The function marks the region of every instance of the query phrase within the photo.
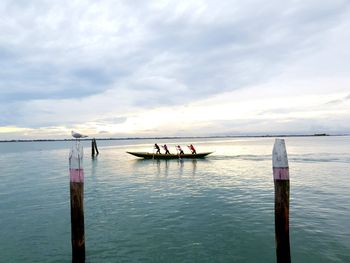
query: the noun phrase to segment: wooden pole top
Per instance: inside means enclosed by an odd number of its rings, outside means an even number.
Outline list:
[[[69,165],[70,169],[83,169],[83,148],[79,141],[76,143],[75,143],[71,149],[69,157]]]
[[[78,142],[76,142],[73,146],[70,152],[69,158],[70,178],[70,182],[77,183],[83,183],[84,181],[83,157],[83,149],[82,145]]]
[[[287,153],[284,139],[275,139],[275,141],[273,149],[273,167],[276,168],[287,168],[289,167]]]
[[[274,180],[289,180],[289,172],[288,159],[284,139],[276,139],[275,142],[273,150],[273,157],[272,155],[273,163],[273,174]]]

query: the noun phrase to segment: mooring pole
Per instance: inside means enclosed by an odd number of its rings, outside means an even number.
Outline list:
[[[93,158],[95,155],[95,144],[94,139],[92,139],[91,144],[92,153],[91,154]]]
[[[284,139],[276,139],[273,150],[273,174],[275,190],[275,235],[276,249],[277,263],[290,263],[291,261],[290,251],[289,228],[289,201],[290,187],[289,172],[288,159]]]
[[[70,178],[70,193],[71,215],[71,233],[72,255],[72,262],[85,262],[85,245],[84,222],[84,203],[83,199],[84,195],[84,180],[83,157],[83,148],[79,141],[76,141],[75,145],[72,147],[69,158]]]
[[[97,146],[96,140],[94,137],[93,142],[94,140],[94,146],[97,154],[98,156],[99,152]]]

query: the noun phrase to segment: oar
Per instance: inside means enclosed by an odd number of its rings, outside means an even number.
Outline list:
[[[192,152],[192,151],[191,147],[187,145],[187,146],[190,150],[191,154]]]

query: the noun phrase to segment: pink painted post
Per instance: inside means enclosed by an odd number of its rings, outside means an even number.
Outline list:
[[[84,204],[83,200],[84,194],[84,180],[83,157],[83,148],[79,141],[76,141],[76,144],[72,147],[69,158],[70,180],[70,193],[71,215],[71,232],[72,254],[72,262],[85,262],[85,245],[84,222]]]
[[[277,263],[290,263],[291,261],[290,251],[289,228],[289,197],[290,187],[289,172],[288,159],[284,139],[276,139],[273,150],[273,173],[275,189],[275,235],[276,249]]]

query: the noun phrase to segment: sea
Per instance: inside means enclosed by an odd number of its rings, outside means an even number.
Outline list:
[[[272,171],[272,151],[275,138],[242,138],[152,139],[96,141],[100,154],[93,159],[91,155],[91,141],[82,141],[84,148],[84,168],[85,172],[84,195],[86,262],[276,262],[274,222],[274,185]],[[71,242],[69,164],[68,160],[70,149],[76,142],[68,141],[48,141],[44,142],[0,142],[0,262],[72,262]],[[350,262],[350,136],[315,136],[311,137],[285,137],[290,171],[290,245],[292,262],[311,263]],[[192,143],[199,152],[214,152],[205,159],[145,160],[129,155],[126,151],[154,151],[153,146],[155,142],[168,145],[171,152],[175,152],[175,145],[179,144],[188,152],[186,145]]]

